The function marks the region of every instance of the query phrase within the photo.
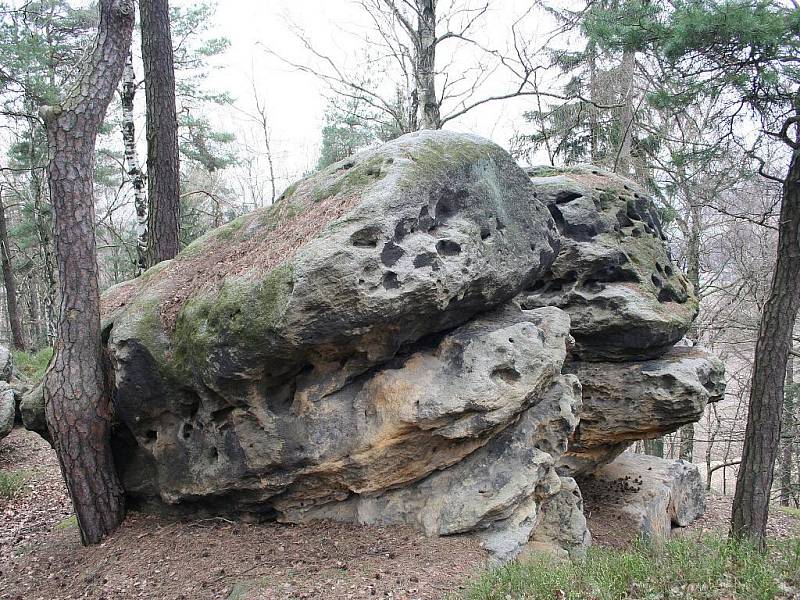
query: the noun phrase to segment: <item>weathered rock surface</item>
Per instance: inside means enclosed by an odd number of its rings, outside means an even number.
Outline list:
[[[11,431],[14,425],[16,409],[16,399],[14,389],[10,384],[14,370],[13,368],[12,355],[9,349],[4,346],[0,345],[0,439],[6,437]]]
[[[577,560],[583,559],[591,542],[591,535],[583,509],[583,500],[580,488],[574,478],[560,477],[560,490],[542,503],[540,520],[529,541],[521,553],[522,557],[535,552],[544,552]]]
[[[10,384],[14,370],[13,367],[12,354],[8,348],[0,344],[0,381],[4,381]]]
[[[14,390],[9,384],[4,381],[0,381],[0,439],[6,437],[13,429],[15,418],[15,394]]]
[[[658,359],[639,362],[615,363],[569,362],[564,369],[575,374],[583,384],[583,405],[580,416],[580,424],[570,440],[569,450],[561,459],[560,472],[574,476],[611,461],[636,440],[656,438],[675,431],[685,424],[698,421],[702,416],[707,404],[722,399],[725,387],[723,363],[704,349],[697,347],[675,347]]]
[[[125,406],[131,393],[137,413],[149,403],[140,393],[137,373],[161,366],[164,389],[155,392],[156,410],[163,411],[165,394],[174,412],[187,398],[173,398],[167,376],[237,403],[246,403],[250,382],[257,381],[269,391],[295,381],[299,396],[313,397],[341,387],[344,382],[393,357],[403,345],[462,324],[476,314],[502,304],[544,273],[558,251],[558,233],[548,212],[534,197],[533,184],[501,148],[479,137],[427,131],[409,135],[336,164],[288,189],[274,207],[250,213],[196,241],[172,262],[157,266],[135,281],[121,285],[104,295],[106,325],[117,376],[118,406]],[[147,382],[147,388],[154,391],[160,382]]]
[[[372,522],[409,522],[437,535],[479,531],[510,556],[526,543],[536,520],[536,507],[561,487],[554,465],[575,425],[581,389],[574,377],[561,375],[569,337],[569,316],[553,306],[524,311],[510,301],[549,268],[558,250],[558,232],[548,210],[535,199],[533,183],[502,149],[479,138],[438,131],[409,135],[338,164],[293,186],[272,209],[252,213],[194,243],[173,261],[150,270],[141,279],[112,289],[104,297],[104,329],[114,374],[116,427],[113,442],[120,472],[131,504],[167,512],[245,513],[293,521],[325,516]]]
[[[512,306],[468,323],[412,354],[397,356],[392,362],[350,382],[338,390],[306,404],[273,412],[260,403],[228,409],[221,415],[201,405],[191,418],[150,421],[154,434],[145,434],[147,445],[133,447],[134,453],[120,453],[120,468],[127,491],[135,498],[177,504],[202,496],[219,501],[232,510],[275,513],[279,518],[301,520],[296,516],[317,505],[404,486],[458,462],[476,451],[525,409],[539,404],[559,372],[565,353],[568,319],[562,311],[550,308],[527,312]],[[572,430],[562,432],[561,441]]]
[[[682,338],[696,316],[698,304],[690,284],[673,263],[668,253],[657,214],[647,194],[631,181],[595,167],[586,166],[560,170],[534,169],[529,171],[537,190],[537,197],[548,206],[562,235],[562,248],[549,273],[521,296],[524,307],[557,306],[570,314],[575,345],[573,355],[580,360],[640,360],[658,356]]]
[[[19,406],[22,422],[26,429],[35,432],[49,442],[51,441],[45,418],[43,387],[41,383],[22,395]]]
[[[286,512],[282,518],[291,521],[301,521],[315,518],[326,518],[366,524],[412,524],[429,534],[446,535],[478,531],[485,546],[496,559],[503,561],[513,558],[526,544],[539,519],[537,507],[561,491],[561,481],[555,471],[555,461],[564,449],[564,442],[577,423],[577,412],[580,406],[580,385],[574,376],[557,376],[547,390],[540,393],[540,400],[522,413],[518,421],[501,432],[484,446],[459,462],[408,486],[376,494],[354,495],[345,501],[319,506],[302,507]]]
[[[673,528],[686,526],[705,512],[705,491],[702,479],[696,466],[683,460],[667,460],[656,457],[626,452],[610,463],[599,468],[592,476],[578,480],[587,505],[596,506],[606,514],[606,519],[618,523],[621,528],[628,528],[631,533],[650,539],[664,538],[670,534]]]

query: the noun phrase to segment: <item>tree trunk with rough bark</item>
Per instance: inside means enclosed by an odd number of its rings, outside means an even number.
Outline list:
[[[776,459],[779,447],[787,361],[791,347],[792,332],[800,303],[800,147],[795,147],[784,183],[779,223],[778,253],[769,296],[763,308],[755,352],[748,414],[742,458],[738,473],[731,522],[731,537],[748,538],[761,547],[765,546],[766,527]]]
[[[644,453],[648,455],[664,458],[664,438],[660,436],[660,438],[644,440],[643,445]]]
[[[147,172],[149,206],[147,234],[148,250],[148,267],[172,258],[179,252],[180,204],[179,155],[176,103],[175,80],[168,0],[139,0],[146,103]]]
[[[622,104],[619,123],[620,131],[620,144],[614,166],[614,171],[626,175],[630,173],[630,163],[632,143],[634,113],[633,100],[635,65],[635,53],[630,50],[625,50],[622,57],[620,82],[621,88]]]
[[[93,191],[95,142],[106,111],[122,75],[126,55],[130,47],[134,17],[133,0],[99,0],[100,17],[97,38],[76,79],[60,106],[39,109],[46,126],[50,158],[48,173],[54,217],[54,240],[59,279],[60,307],[57,325],[58,336],[53,357],[44,382],[45,413],[48,427],[75,510],[83,544],[96,543],[117,528],[124,518],[124,494],[115,469],[110,442],[111,417],[110,390],[105,376],[100,321],[100,302],[96,243],[94,231],[95,215]]]
[[[134,103],[136,91],[136,81],[133,66],[132,52],[129,52],[123,73],[121,101],[123,114],[122,131],[124,147],[125,171],[130,178],[134,191],[134,204],[137,221],[137,275],[147,268],[147,201],[145,177],[140,165],[136,143],[134,113]]]
[[[695,293],[699,294],[700,288],[700,250],[702,222],[702,213],[700,205],[690,204],[690,220],[689,235],[687,241],[687,277],[694,288]],[[695,423],[688,423],[680,428],[680,443],[679,458],[692,463],[695,437]],[[697,345],[700,335],[696,320],[692,325],[688,333],[689,338]],[[691,190],[686,189],[684,194],[690,199]]]
[[[2,201],[2,192],[0,189],[0,259],[2,263],[2,267],[7,303],[7,308],[13,348],[21,351],[26,349],[21,319],[17,301],[17,286],[12,264],[9,239],[4,205]]]
[[[785,388],[785,398],[783,410],[783,417],[781,441],[780,474],[780,505],[785,506],[790,506],[792,495],[793,451],[793,445],[795,441],[795,396],[793,388],[794,382],[794,359],[790,356],[787,362]]]
[[[436,29],[436,0],[416,0],[418,17],[415,75],[419,101],[419,129],[441,129],[440,107],[435,85]]]

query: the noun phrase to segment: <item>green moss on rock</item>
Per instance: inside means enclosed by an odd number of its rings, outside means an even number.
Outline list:
[[[384,166],[384,158],[380,156],[376,156],[349,168],[341,175],[336,178],[330,185],[320,187],[313,192],[313,201],[318,202],[351,191],[363,189],[372,183],[385,177],[386,173]]]
[[[293,287],[294,272],[291,264],[286,263],[271,270],[263,279],[255,280],[250,279],[226,280],[217,293],[207,293],[191,298],[184,306],[177,320],[173,338],[175,350],[172,361],[185,366],[191,365],[202,366],[213,348],[237,339],[243,346],[257,347],[273,332],[284,316]]]

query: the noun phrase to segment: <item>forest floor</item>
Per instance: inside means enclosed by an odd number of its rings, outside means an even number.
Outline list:
[[[126,600],[135,598],[260,600],[298,598],[330,600],[368,598],[432,600],[442,598],[466,588],[485,568],[486,555],[476,542],[457,537],[426,538],[411,529],[399,527],[360,527],[324,522],[304,526],[238,523],[220,519],[174,522],[132,512],[119,532],[102,544],[88,548],[81,547],[77,527],[53,451],[38,435],[19,429],[0,442],[0,558],[0,599],[50,600],[74,598]],[[710,496],[707,514],[686,530],[725,534],[730,511],[730,498]],[[776,511],[770,522],[770,534],[779,537],[800,536],[800,519]],[[595,545],[618,547],[621,540],[611,533],[620,529],[589,515]]]

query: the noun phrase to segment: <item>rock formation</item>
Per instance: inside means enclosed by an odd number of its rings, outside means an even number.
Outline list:
[[[720,365],[701,350],[669,350],[690,326],[697,309],[691,288],[669,258],[653,206],[629,181],[592,169],[528,176],[498,146],[474,136],[428,131],[410,134],[336,164],[291,186],[272,207],[255,211],[197,240],[177,257],[105,293],[103,336],[109,354],[116,421],[113,438],[116,460],[131,506],[174,514],[231,514],[296,522],[322,518],[377,524],[406,523],[433,535],[477,535],[498,561],[544,547],[580,557],[589,543],[580,490],[572,478],[611,460],[634,440],[666,432],[699,417],[706,403],[719,396]],[[41,399],[33,392],[24,403],[27,424],[41,428]]]
[[[20,390],[24,389],[24,385],[16,378],[17,373],[13,366],[12,354],[9,349],[4,346],[0,345],[0,439],[4,438],[12,431],[15,421],[20,394]]]
[[[630,537],[638,535],[648,539],[658,539],[668,536],[674,528],[686,526],[704,513],[706,496],[702,478],[696,466],[683,460],[667,460],[656,457],[625,452],[611,463],[603,466],[580,480],[580,486],[589,499],[592,510],[603,512],[605,521],[614,523]]]
[[[689,282],[676,267],[669,256],[657,214],[651,201],[633,182],[593,167],[575,167],[560,171],[533,169],[529,171],[537,190],[537,198],[547,206],[562,235],[562,250],[549,272],[532,286],[522,300],[523,307],[556,306],[569,313],[572,323],[571,333],[577,342],[572,354],[576,360],[640,360],[661,355],[683,337],[696,315],[698,306]]]

